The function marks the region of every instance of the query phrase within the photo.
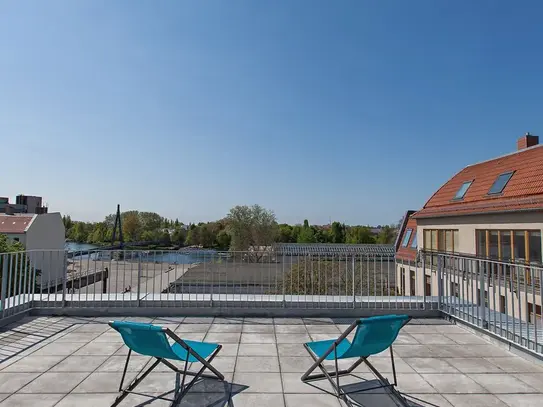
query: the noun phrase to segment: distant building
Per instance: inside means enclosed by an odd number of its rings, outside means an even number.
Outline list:
[[[6,235],[10,240],[19,242],[23,244],[27,252],[28,257],[31,263],[36,269],[41,271],[41,276],[38,281],[42,288],[58,285],[62,280],[64,273],[64,260],[65,230],[60,213],[52,213],[48,214],[16,214],[12,215],[4,214],[0,214],[0,234]]]
[[[0,213],[13,214],[17,213],[40,214],[44,214],[48,212],[48,208],[42,204],[42,197],[22,195],[17,195],[15,204],[9,202],[9,198],[5,197],[0,197]]]

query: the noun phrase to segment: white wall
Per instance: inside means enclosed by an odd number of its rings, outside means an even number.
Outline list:
[[[60,284],[65,275],[64,246],[65,248],[65,230],[60,213],[51,213],[36,216],[26,232],[26,248],[32,265],[43,272],[39,281],[43,288]]]

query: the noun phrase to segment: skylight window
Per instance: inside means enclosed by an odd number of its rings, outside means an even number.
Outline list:
[[[411,245],[411,248],[415,248],[416,250],[417,246],[417,233],[415,232]]]
[[[474,181],[465,181],[458,190],[453,199],[463,199],[467,191],[473,182]]]
[[[502,193],[504,189],[514,173],[514,171],[504,173],[500,174],[493,184],[488,193],[489,195]]]
[[[412,229],[407,229],[406,233],[402,242],[402,247],[407,247],[408,244],[412,233]]]

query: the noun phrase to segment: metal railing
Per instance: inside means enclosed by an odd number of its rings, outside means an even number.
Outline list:
[[[67,310],[169,308],[181,312],[188,309],[259,309],[264,311],[273,309],[350,310],[362,313],[415,310],[442,312],[530,350],[543,354],[543,320],[541,309],[543,268],[442,253],[432,253],[430,262],[425,261],[427,254],[422,251],[416,260],[406,261],[387,255],[363,254],[340,255],[304,253],[289,255],[273,251],[219,252],[210,250],[162,251],[97,250],[90,253],[69,253],[62,251],[33,251],[0,254],[0,319],[32,309],[52,310],[59,313]]]

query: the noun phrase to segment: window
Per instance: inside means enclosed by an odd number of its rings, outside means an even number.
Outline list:
[[[513,175],[514,171],[504,173],[500,174],[491,187],[488,193],[489,195],[502,193],[505,187]]]
[[[462,184],[455,195],[453,199],[458,200],[459,200],[463,199],[467,191],[471,185],[473,181],[467,181]]]
[[[416,280],[415,271],[411,270],[410,273],[410,294],[411,296],[415,296],[416,294],[416,289],[415,291],[416,284]]]
[[[533,262],[542,263],[542,255],[541,236],[541,232],[537,231],[530,231],[528,241],[529,239],[529,261]]]
[[[425,295],[427,296],[431,296],[431,276],[427,276],[429,275],[425,276]]]
[[[540,321],[542,313],[542,309],[541,305],[535,305],[529,302],[528,303],[528,319],[529,323],[534,323],[538,318]]]
[[[412,233],[412,229],[407,229],[406,233],[402,242],[402,247],[407,247],[408,244]]]
[[[500,305],[499,303],[500,309],[500,313],[502,313],[502,314],[506,313],[505,296],[501,295],[500,296]]]
[[[417,234],[416,231],[412,240],[411,247],[412,248],[416,249],[417,247]]]
[[[458,252],[459,239],[458,236],[458,230],[446,230],[444,229],[434,230],[424,229],[424,248],[427,250],[443,252]]]
[[[405,268],[402,267],[401,270],[400,291],[400,295],[405,295]]]
[[[476,230],[476,244],[477,256],[499,260],[520,262],[543,263],[541,230]]]
[[[19,238],[14,238],[13,240],[17,242],[21,241],[20,240]]]

